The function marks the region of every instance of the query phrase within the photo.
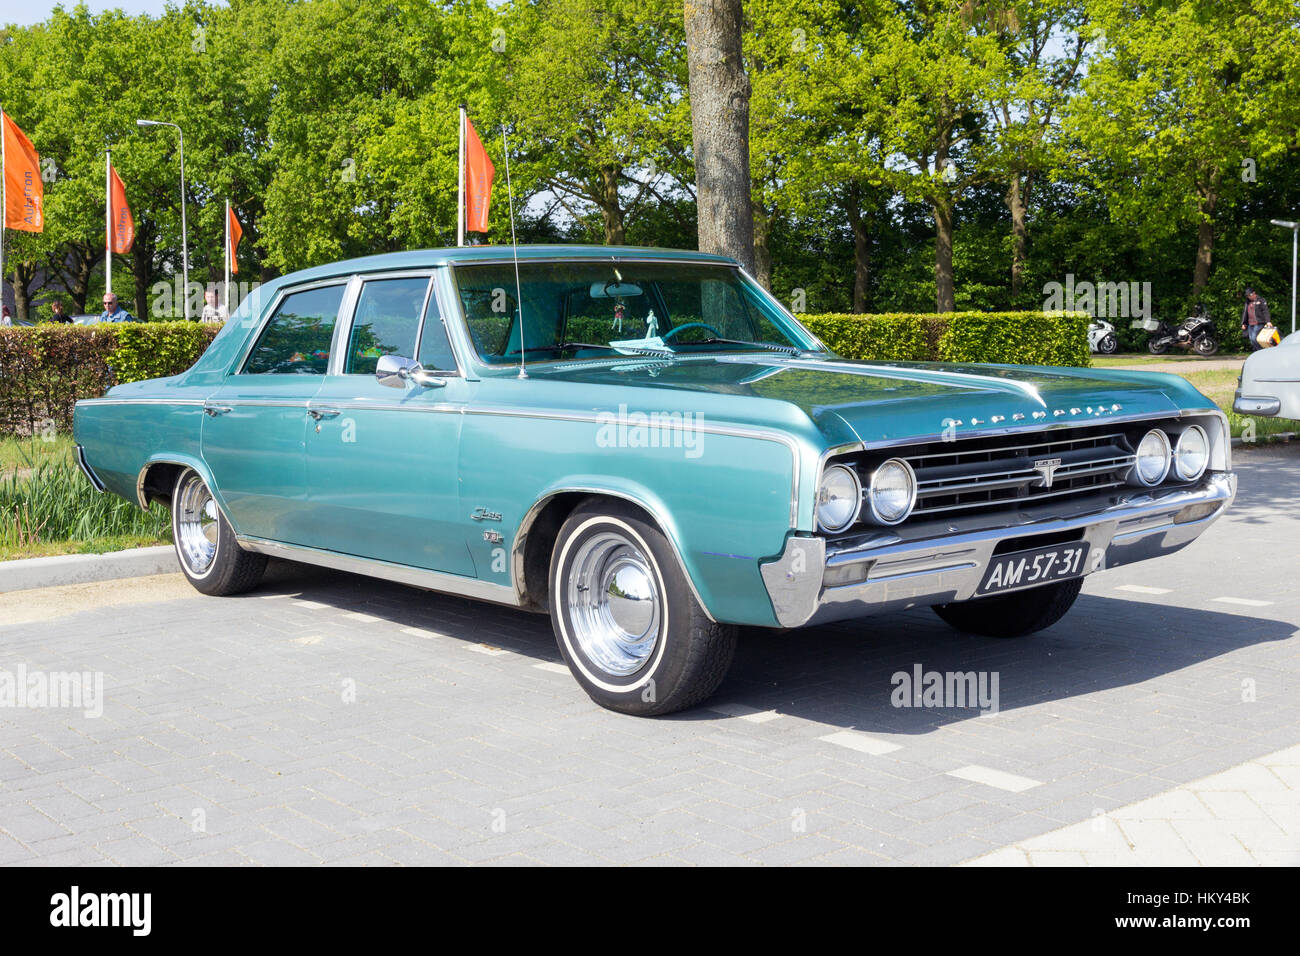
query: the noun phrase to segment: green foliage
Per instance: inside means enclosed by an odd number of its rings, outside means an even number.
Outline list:
[[[190,367],[219,331],[219,326],[182,322],[76,326],[48,324],[30,328],[0,328],[0,435],[47,435],[71,431],[74,403],[83,398],[98,397],[115,384],[177,374]]]
[[[68,541],[92,542],[108,538],[128,537],[154,541],[170,537],[169,516],[165,510],[157,507],[145,513],[127,500],[95,491],[73,462],[70,447],[63,447],[61,456],[45,454],[47,446],[54,444],[37,439],[22,441],[0,439],[0,460],[16,457],[17,467],[0,469],[0,557],[36,550],[46,543]]]
[[[848,315],[844,314],[801,315],[800,320],[835,352],[847,358],[876,361],[928,361],[1072,366],[1087,367],[1090,363],[1086,334],[1088,319],[1083,313],[1047,314],[1040,312]]]

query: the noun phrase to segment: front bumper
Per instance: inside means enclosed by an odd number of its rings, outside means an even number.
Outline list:
[[[1228,471],[1206,475],[1194,486],[1151,491],[1129,490],[1113,504],[1080,513],[1052,514],[1048,505],[1019,512],[998,526],[966,530],[952,525],[947,533],[909,541],[888,529],[828,547],[825,538],[791,536],[780,556],[760,568],[778,622],[783,628],[822,623],[910,608],[972,599],[995,552],[1001,554],[1056,542],[1083,541],[1090,547],[1085,573],[1172,553],[1192,542],[1229,506],[1236,494],[1236,475]]]
[[[1233,411],[1239,414],[1266,417],[1277,416],[1281,409],[1281,399],[1274,397],[1266,397],[1244,396],[1241,389],[1235,391]]]

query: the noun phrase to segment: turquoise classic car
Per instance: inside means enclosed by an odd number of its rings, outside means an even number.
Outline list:
[[[1039,631],[1063,617],[1090,572],[1170,553],[1188,544],[1225,510],[1236,493],[1225,417],[1190,385],[1169,375],[1067,368],[871,363],[838,358],[729,259],[693,253],[626,248],[530,246],[462,248],[383,255],[310,269],[274,280],[246,299],[199,361],[181,376],[116,386],[103,397],[78,403],[74,426],[82,467],[94,486],[148,506],[169,505],[180,566],[196,589],[228,595],[255,587],[270,555],[550,614],[560,650],[578,682],[600,705],[635,715],[664,714],[697,704],[713,693],[728,669],[739,627],[793,628],[927,605],[964,632],[1011,637]]]

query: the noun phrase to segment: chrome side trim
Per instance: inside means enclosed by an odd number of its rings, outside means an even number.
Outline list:
[[[237,535],[236,539],[243,549],[270,556],[382,579],[444,593],[516,607],[521,606],[513,587],[483,581],[473,578],[319,549],[282,543],[265,539]]]
[[[80,444],[76,444],[76,449],[77,465],[95,490],[102,494],[105,490],[105,486],[103,483],[93,471],[86,460],[84,447]]]
[[[134,404],[147,405],[195,406],[204,406],[205,400],[199,399],[173,399],[151,398],[122,398],[100,397],[83,399],[77,401],[77,405],[130,405]]]
[[[569,487],[551,491],[532,506],[521,521],[512,543],[511,562],[512,581],[517,606],[525,607],[527,590],[524,565],[524,556],[527,534],[546,505],[560,494],[579,493],[618,498],[636,505],[658,520],[658,515],[647,503],[625,493],[592,487]],[[671,537],[665,534],[679,568],[697,602],[711,622],[718,623],[701,597],[683,559],[676,543]]]

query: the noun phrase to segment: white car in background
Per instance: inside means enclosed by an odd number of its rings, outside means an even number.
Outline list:
[[[1250,355],[1244,363],[1232,409],[1239,414],[1300,420],[1300,333],[1291,333],[1278,346],[1261,350]]]

